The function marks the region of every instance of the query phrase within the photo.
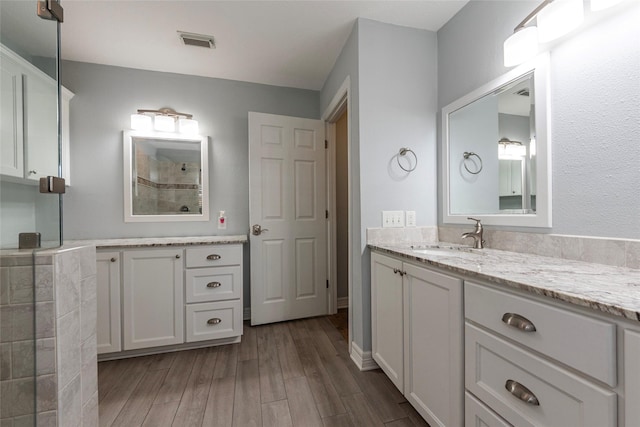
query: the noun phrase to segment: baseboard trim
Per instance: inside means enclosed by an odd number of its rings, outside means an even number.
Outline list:
[[[360,371],[365,371],[377,369],[379,368],[376,362],[373,360],[371,351],[364,352],[355,342],[351,342],[351,352],[350,356],[352,360],[356,365]]]
[[[245,307],[243,310],[243,319],[244,321],[252,319],[251,318],[251,308],[249,307]]]
[[[337,308],[339,309],[348,308],[349,306],[349,298],[348,296],[346,297],[342,297],[337,299]]]

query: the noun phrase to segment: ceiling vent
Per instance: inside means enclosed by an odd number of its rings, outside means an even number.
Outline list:
[[[179,31],[178,30],[178,34],[180,38],[185,45],[192,46],[207,48],[211,49],[215,49],[215,44],[213,36],[204,35],[200,34],[190,33]]]
[[[529,88],[524,88],[515,92],[516,95],[525,96],[530,96],[530,92]]]

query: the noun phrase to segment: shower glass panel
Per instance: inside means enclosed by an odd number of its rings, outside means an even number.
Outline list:
[[[38,425],[47,423],[47,411],[51,411],[52,394],[56,392],[53,366],[38,366],[36,353],[50,351],[53,338],[48,327],[37,320],[41,309],[50,310],[53,304],[52,288],[44,286],[42,277],[51,271],[51,257],[40,251],[61,245],[61,197],[56,194],[39,194],[39,178],[47,176],[60,176],[59,95],[59,24],[55,21],[43,20],[37,16],[37,2],[33,0],[0,0],[0,270],[0,425]],[[19,233],[32,233],[30,249],[19,249]],[[34,248],[36,240],[41,240],[40,249]]]

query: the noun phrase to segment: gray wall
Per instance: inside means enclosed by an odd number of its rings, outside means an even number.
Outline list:
[[[627,1],[610,12],[603,12],[599,20],[573,33],[551,50],[551,133],[553,166],[553,229],[522,229],[526,231],[620,238],[640,238],[640,198],[637,193],[640,183],[640,68],[640,3]],[[440,108],[508,71],[503,65],[502,45],[513,29],[539,2],[472,1],[438,32],[438,99]],[[594,13],[589,18],[598,18]]]
[[[319,92],[234,81],[130,69],[108,66],[64,61],[62,70],[63,84],[76,94],[71,103],[70,124],[71,156],[71,185],[64,198],[64,225],[65,239],[210,235],[217,234],[247,234],[249,223],[248,200],[248,112],[252,111],[319,119]],[[170,107],[178,111],[190,113],[199,121],[200,133],[210,137],[209,179],[211,220],[207,222],[175,223],[123,223],[123,173],[122,130],[130,128],[130,115],[140,108],[155,108]],[[245,248],[245,306],[249,305],[248,244]],[[216,224],[218,210],[225,210],[228,223],[226,231],[218,232]]]
[[[359,18],[357,23],[321,93],[321,111],[325,109],[347,75],[351,75],[351,126],[352,234],[353,242],[352,289],[353,341],[365,351],[371,349],[370,298],[370,254],[366,247],[366,227],[381,227],[381,210],[416,210],[418,226],[436,225],[436,94],[436,35],[432,32],[382,23]],[[415,151],[419,161],[417,169],[409,175],[398,168],[395,156],[401,147],[409,147]]]

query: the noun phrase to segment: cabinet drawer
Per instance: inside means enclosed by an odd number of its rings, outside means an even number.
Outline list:
[[[465,392],[465,427],[513,427],[508,423],[468,392]]]
[[[209,302],[234,299],[240,298],[242,291],[242,270],[240,266],[232,267],[220,267],[193,269],[187,269],[185,282],[186,298],[186,303],[203,302]]]
[[[186,268],[199,267],[222,266],[241,265],[242,259],[242,245],[216,245],[214,246],[207,246],[195,248],[186,248]]]
[[[554,426],[593,427],[616,427],[617,405],[616,393],[598,386],[543,359],[526,352],[522,349],[506,341],[467,323],[465,330],[465,384],[467,389],[512,424],[521,427]],[[528,403],[515,396],[527,390],[538,399],[539,405]],[[507,390],[508,382],[514,391]]]
[[[617,384],[616,365],[616,325],[533,301],[483,286],[465,282],[465,314],[468,319],[574,368],[613,387]],[[535,331],[526,331],[516,326],[518,315],[535,326]],[[507,320],[513,325],[507,325]]]
[[[207,303],[191,304],[186,306],[186,342],[192,342],[233,337],[242,335],[242,305],[240,300]]]

